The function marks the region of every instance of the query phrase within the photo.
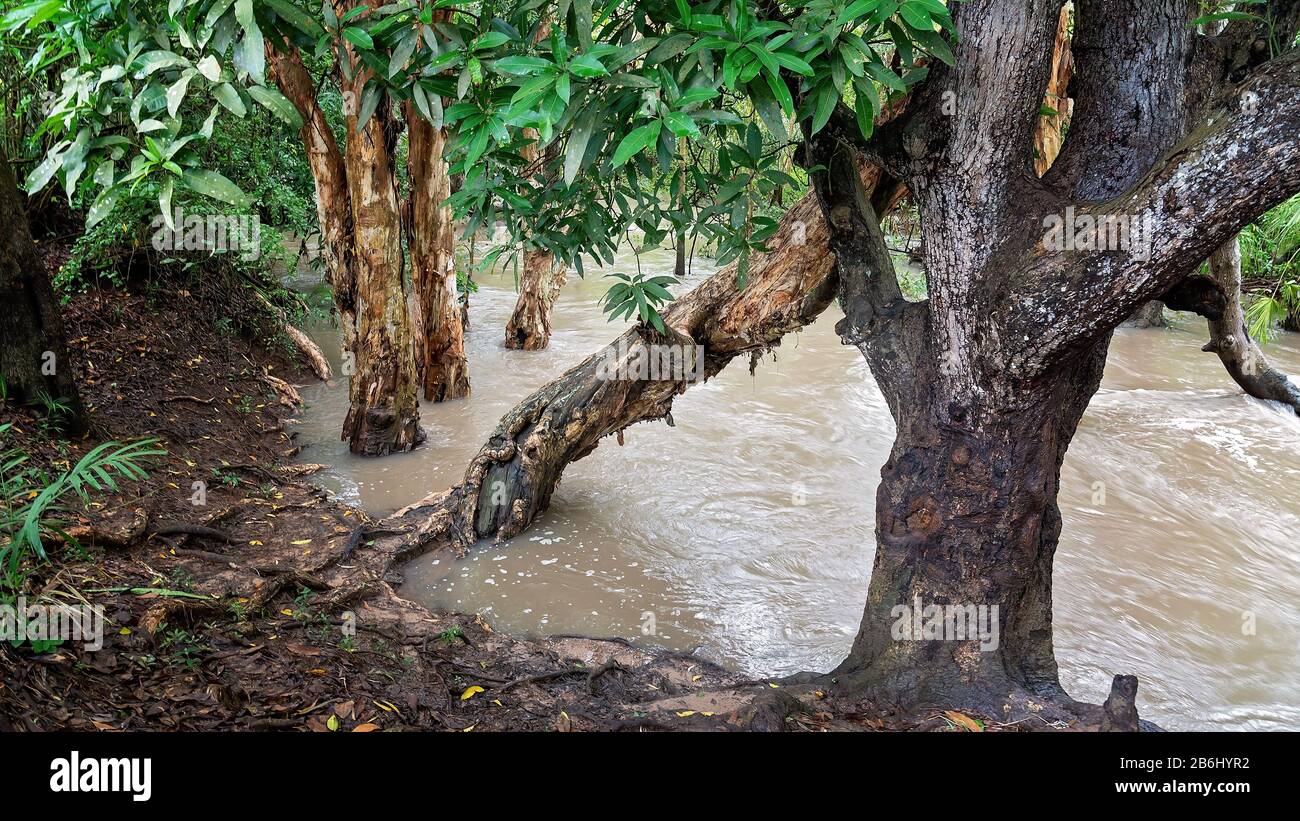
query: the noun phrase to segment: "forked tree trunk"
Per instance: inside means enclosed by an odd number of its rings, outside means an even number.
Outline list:
[[[40,262],[30,232],[23,201],[6,157],[0,154],[0,220],[5,227],[0,233],[0,304],[5,305],[0,315],[0,375],[3,379],[5,401],[18,404],[35,403],[45,399],[57,401],[66,409],[52,421],[69,434],[77,435],[87,430],[87,416],[76,386],[72,365],[68,356],[62,321],[49,278]]]
[[[406,110],[410,196],[410,220],[409,245],[412,263],[413,307],[412,326],[416,367],[425,400],[441,401],[468,396],[470,391],[468,363],[466,358],[461,310],[456,293],[453,222],[451,210],[445,203],[450,194],[450,180],[443,154],[446,142],[445,129],[436,128],[420,117],[413,104],[407,103]]]
[[[425,438],[419,425],[415,375],[402,260],[400,214],[398,208],[393,153],[394,131],[386,100],[358,133],[356,111],[366,76],[364,70],[345,85],[347,152],[341,152],[318,102],[311,78],[297,52],[287,45],[280,51],[267,41],[268,63],[277,86],[299,111],[305,123],[300,132],[314,180],[325,262],[343,334],[343,372],[349,376],[349,407],[341,435],[353,453],[373,456],[412,449]]]

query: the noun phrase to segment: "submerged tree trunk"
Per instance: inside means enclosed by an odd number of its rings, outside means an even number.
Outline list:
[[[347,153],[341,152],[317,99],[311,78],[296,51],[275,49],[267,42],[268,63],[277,86],[296,107],[305,122],[300,132],[314,180],[327,276],[331,284],[343,334],[343,372],[349,376],[349,407],[341,435],[353,453],[372,456],[411,449],[425,438],[418,421],[418,405],[402,259],[401,234],[393,156],[394,124],[384,102],[359,132],[356,113],[366,75],[362,70],[345,89]]]
[[[542,350],[548,345],[551,332],[551,311],[566,277],[563,265],[557,265],[552,255],[548,251],[533,249],[525,252],[519,283],[519,292],[516,304],[507,323],[505,335],[505,346],[512,349],[531,350]]]
[[[369,456],[411,450],[425,438],[420,426],[401,243],[401,227],[394,162],[396,127],[384,99],[375,113],[359,130],[355,113],[346,118],[348,133],[345,157],[355,240],[353,257],[357,302],[357,340],[353,349],[356,370],[350,385],[350,403],[343,430],[353,452]],[[352,87],[359,100],[366,74],[361,71]]]
[[[0,219],[6,227],[0,233],[0,303],[5,306],[0,321],[0,375],[3,379],[5,401],[26,405],[48,399],[59,402],[65,410],[50,420],[69,434],[78,435],[86,431],[88,425],[86,411],[80,399],[67,349],[62,322],[50,281],[39,259],[30,232],[23,201],[6,157],[0,154]]]
[[[410,195],[410,227],[408,244],[412,261],[413,305],[412,325],[416,367],[425,400],[441,401],[469,396],[470,386],[461,312],[456,293],[452,211],[445,203],[450,194],[450,180],[443,154],[446,141],[446,130],[434,127],[420,117],[413,104],[408,103],[406,109]]]

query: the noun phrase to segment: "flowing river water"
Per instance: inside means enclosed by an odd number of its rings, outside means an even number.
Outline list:
[[[506,543],[478,548],[461,561],[444,554],[421,557],[406,566],[403,594],[434,608],[480,613],[498,629],[521,634],[621,636],[645,645],[689,650],[755,676],[830,669],[846,654],[858,625],[873,557],[874,492],[893,437],[893,422],[859,352],[841,345],[832,328],[840,312],[833,306],[811,328],[788,338],[750,374],[743,360],[675,400],[675,428],[659,423],[635,426],[568,468],[547,512],[525,533]],[[1214,356],[1199,351],[1207,337],[1203,319],[1181,315],[1172,329],[1120,330],[1114,338],[1102,388],[1089,407],[1062,469],[1063,534],[1055,563],[1054,614],[1057,655],[1064,684],[1076,699],[1102,701],[1116,672],[1139,675],[1141,714],[1169,728],[1292,729],[1300,719],[1300,417],[1242,395]],[[353,457],[338,436],[347,405],[346,380],[306,387],[301,460],[330,464],[317,481],[378,516],[455,483],[505,411],[538,387],[608,343],[624,326],[607,323],[597,304],[609,281],[571,276],[555,308],[552,344],[541,353],[505,350],[503,330],[516,296],[509,271],[484,277],[472,299],[467,343],[473,396],[420,409],[428,443],[413,453],[372,460]],[[1293,374],[1300,373],[1300,338],[1286,334],[1267,348],[1274,363]],[[339,368],[339,332],[325,324],[308,330]],[[640,260],[645,272],[671,272],[671,254],[654,252]],[[713,271],[697,261],[689,285]],[[629,256],[607,270],[636,270]]]

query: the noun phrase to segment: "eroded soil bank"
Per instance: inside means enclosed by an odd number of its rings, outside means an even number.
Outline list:
[[[17,423],[13,444],[52,469],[64,469],[101,440],[158,436],[169,453],[154,463],[147,480],[95,500],[77,519],[83,552],[52,546],[55,562],[36,569],[28,598],[103,605],[107,620],[103,650],[93,653],[74,643],[38,655],[29,647],[0,646],[0,730],[265,729],[361,731],[409,728],[452,730],[718,730],[1045,729],[1023,723],[1001,726],[995,716],[963,716],[938,710],[903,717],[883,705],[835,699],[814,688],[745,678],[691,655],[633,647],[620,640],[565,637],[523,641],[498,632],[474,615],[430,611],[393,593],[401,579],[385,558],[372,554],[366,516],[303,480],[304,466],[293,466],[295,389],[314,378],[280,353],[270,353],[221,330],[218,307],[183,292],[177,295],[90,294],[66,307],[66,322],[84,401],[91,407],[96,429],[86,440],[60,444],[43,434],[37,418],[8,408],[0,420]]]

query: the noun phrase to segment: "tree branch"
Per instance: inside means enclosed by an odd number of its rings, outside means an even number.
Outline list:
[[[1096,206],[1078,206],[1073,228],[1084,228],[1089,217],[1105,229],[1103,233],[1076,231],[1074,249],[1048,248],[1048,236],[1035,247],[1012,279],[1007,326],[1009,343],[1008,368],[1016,378],[1031,378],[1070,355],[1090,346],[1146,301],[1161,296],[1257,217],[1300,190],[1300,49],[1266,63],[1247,82],[1228,90],[1191,134],[1166,154],[1132,191]],[[1086,247],[1090,235],[1099,247]],[[1084,235],[1085,247],[1079,248],[1079,235]]]
[[[1225,305],[1216,318],[1212,312],[1197,312],[1207,316],[1211,339],[1203,349],[1217,354],[1232,378],[1246,393],[1258,399],[1282,402],[1300,416],[1300,390],[1285,374],[1271,366],[1260,348],[1248,335],[1241,300],[1241,262],[1238,240],[1234,238],[1209,256],[1209,265],[1213,279],[1225,300]]]

